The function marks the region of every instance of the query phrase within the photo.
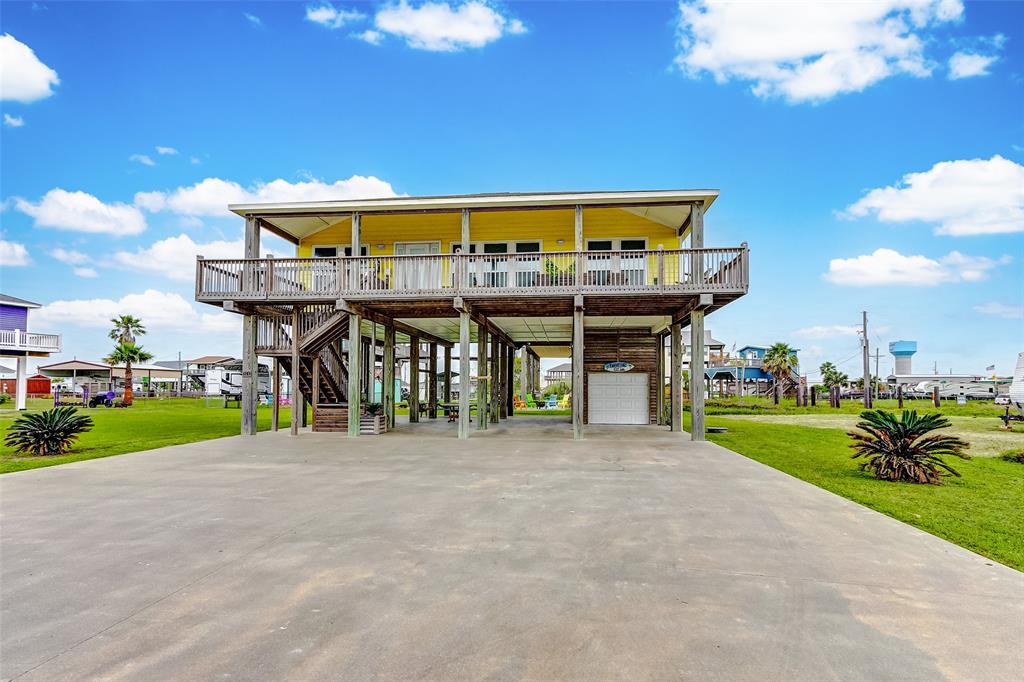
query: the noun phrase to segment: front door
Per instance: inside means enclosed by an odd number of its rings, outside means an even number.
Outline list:
[[[440,252],[440,242],[397,242],[395,246],[395,256],[415,256],[415,258],[395,258],[395,283],[394,288],[399,290],[414,291],[439,289],[441,285],[441,259],[437,257]]]

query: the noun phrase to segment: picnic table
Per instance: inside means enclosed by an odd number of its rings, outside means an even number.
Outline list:
[[[459,414],[459,403],[455,402],[450,403],[440,403],[444,413],[448,418],[448,422],[454,422],[458,420]],[[477,407],[475,403],[470,403],[470,416],[472,416],[473,412]]]

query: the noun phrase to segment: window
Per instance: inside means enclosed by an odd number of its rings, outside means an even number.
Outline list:
[[[368,247],[364,245],[360,246],[360,256],[364,257],[368,255]],[[344,256],[348,257],[352,256],[352,246],[344,246]]]
[[[541,256],[517,255],[520,254],[539,254],[541,250],[541,242],[517,242],[514,247],[517,256],[513,263],[515,274],[515,286],[520,287],[536,286],[541,269]]]
[[[315,258],[328,258],[337,257],[338,253],[338,248],[335,246],[313,246],[312,255]]]

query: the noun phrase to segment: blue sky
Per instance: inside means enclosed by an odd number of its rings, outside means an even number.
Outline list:
[[[874,345],[905,337],[920,342],[915,367],[1010,373],[1024,333],[1024,4],[929,0],[885,0],[827,7],[642,3],[5,3],[0,30],[4,63],[0,165],[3,292],[48,304],[34,315],[34,328],[61,331],[67,357],[96,358],[107,352],[106,319],[111,311],[143,308],[151,329],[143,344],[161,359],[240,350],[237,319],[192,301],[191,271],[180,273],[196,255],[240,254],[241,222],[218,208],[237,197],[293,197],[584,189],[719,188],[722,195],[707,215],[707,245],[751,244],[751,294],[710,317],[707,325],[729,346],[784,340],[800,348],[805,368],[830,359],[856,372],[860,310],[869,310]]]

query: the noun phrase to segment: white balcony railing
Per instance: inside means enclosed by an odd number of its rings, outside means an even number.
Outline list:
[[[515,254],[439,254],[433,255],[281,259],[197,259],[196,299],[202,301],[243,300],[320,300],[364,296],[376,298],[424,296],[596,293],[720,292],[745,293],[748,287],[748,248],[742,246],[727,248],[529,253]]]
[[[58,353],[61,349],[61,335],[34,333],[18,330],[0,330],[0,349],[11,351],[39,352]]]

